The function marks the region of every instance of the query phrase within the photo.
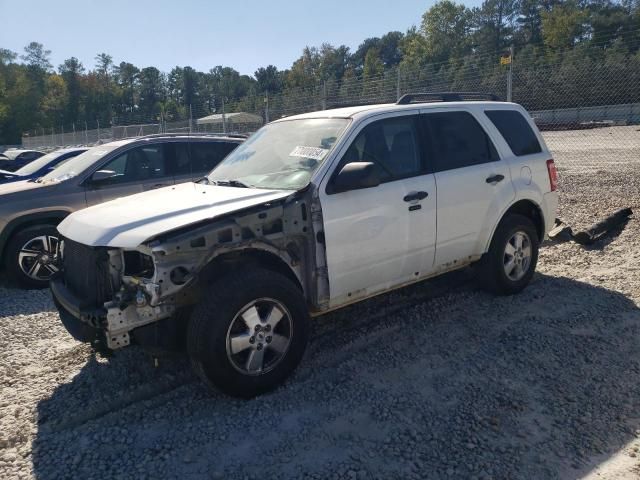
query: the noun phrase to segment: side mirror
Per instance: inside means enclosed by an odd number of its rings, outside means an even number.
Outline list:
[[[97,170],[91,177],[92,184],[93,183],[100,183],[113,177],[116,176],[116,172],[111,170]]]
[[[374,187],[380,185],[380,179],[377,173],[376,166],[370,162],[352,162],[345,165],[333,180],[332,185],[332,193],[338,193],[347,191]]]

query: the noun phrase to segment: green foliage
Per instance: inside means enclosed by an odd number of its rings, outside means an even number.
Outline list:
[[[425,38],[425,48],[429,63],[434,62],[441,62],[451,57],[459,57],[469,51],[470,43],[471,11],[462,4],[457,4],[449,0],[442,0],[431,7],[422,17],[422,32]]]
[[[205,73],[188,66],[177,66],[165,74],[153,66],[140,67],[127,62],[114,63],[112,56],[104,52],[96,54],[94,66],[84,66],[74,57],[65,60],[56,73],[52,69],[49,51],[41,43],[31,42],[21,55],[0,47],[0,143],[18,143],[22,134],[28,131],[50,134],[53,127],[56,132],[100,125],[178,121],[224,111],[265,112],[267,95],[271,119],[297,112],[363,102],[393,101],[400,81],[401,90],[484,90],[504,95],[505,67],[499,65],[498,57],[511,46],[515,46],[514,98],[533,109],[640,101],[640,0],[486,0],[478,7],[471,9],[452,0],[439,0],[423,14],[418,25],[404,32],[392,31],[378,37],[365,38],[354,52],[344,45],[306,46],[288,70],[280,70],[273,65],[257,68],[252,78],[226,66],[215,66]]]

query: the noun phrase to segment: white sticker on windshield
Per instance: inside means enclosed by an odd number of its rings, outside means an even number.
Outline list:
[[[318,147],[300,146],[296,146],[289,156],[307,158],[314,159],[319,161],[323,159],[329,150]]]

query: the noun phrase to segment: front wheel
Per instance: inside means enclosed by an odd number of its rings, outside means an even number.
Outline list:
[[[26,288],[46,288],[51,277],[58,270],[60,255],[59,234],[55,226],[49,225],[37,225],[25,229],[14,235],[7,245],[5,263],[8,275],[12,281]]]
[[[516,214],[510,214],[501,221],[497,228],[488,251],[483,257],[480,263],[480,274],[482,287],[491,292],[502,295],[511,295],[519,292],[527,286],[534,274],[538,259],[539,241],[536,229],[532,221],[527,217]]]
[[[188,351],[195,371],[206,383],[230,395],[249,398],[276,388],[294,371],[303,356],[308,337],[308,311],[302,292],[292,281],[278,273],[261,269],[230,275],[213,284],[201,302],[193,311],[188,328]]]

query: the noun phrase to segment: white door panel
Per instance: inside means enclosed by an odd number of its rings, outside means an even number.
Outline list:
[[[515,195],[508,166],[505,162],[493,162],[435,173],[438,196],[438,214],[437,223],[438,239],[435,264],[435,268],[442,268],[457,262],[462,262],[469,258],[483,254],[485,250],[485,240],[499,220],[500,213]],[[504,179],[488,184],[487,179],[500,174]]]
[[[332,307],[374,294],[425,274],[425,269],[432,269],[435,247],[435,181],[432,174],[380,184],[378,187],[325,196],[322,200],[328,268]],[[422,200],[405,201],[404,196],[418,191],[425,191],[430,195]]]

